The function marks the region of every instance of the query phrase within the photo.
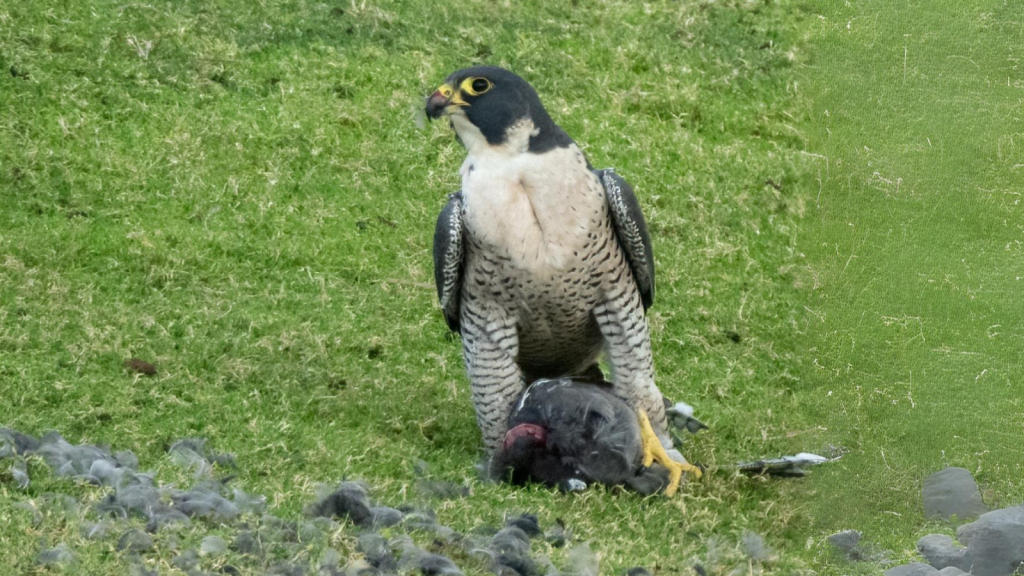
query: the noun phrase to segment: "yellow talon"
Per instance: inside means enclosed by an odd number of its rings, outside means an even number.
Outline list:
[[[688,464],[676,462],[668,455],[660,441],[654,432],[647,415],[642,409],[638,409],[637,414],[641,429],[642,444],[644,452],[643,467],[650,467],[655,460],[668,469],[670,481],[665,491],[665,496],[672,497],[677,491],[681,481],[682,473],[687,472],[694,475],[696,479],[702,478],[702,472],[698,467]]]

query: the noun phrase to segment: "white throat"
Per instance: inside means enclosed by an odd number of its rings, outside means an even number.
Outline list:
[[[539,132],[531,120],[523,118],[509,128],[504,143],[492,145],[464,115],[452,114],[452,122],[467,150],[467,156],[461,170],[466,228],[480,243],[509,257],[514,267],[532,270],[534,274],[559,275],[576,262],[578,254],[584,253],[589,233],[604,217],[605,204],[603,187],[588,167],[582,153],[576,145],[555,148],[539,153],[529,151],[530,138]]]
[[[455,130],[466,149],[469,157],[490,153],[495,153],[507,156],[522,154],[528,150],[530,138],[539,134],[539,130],[529,118],[520,119],[507,129],[504,142],[496,145],[490,144],[480,130],[468,120],[462,110],[454,112],[450,117]]]

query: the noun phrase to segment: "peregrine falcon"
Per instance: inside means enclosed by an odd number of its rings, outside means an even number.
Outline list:
[[[613,393],[648,416],[655,435],[675,459],[686,462],[671,446],[662,396],[655,383],[650,340],[645,314],[654,299],[655,279],[650,237],[638,202],[629,184],[611,169],[594,170],[578,146],[545,110],[535,90],[524,79],[502,68],[483,66],[456,71],[426,100],[426,113],[431,120],[447,116],[467,154],[461,169],[462,189],[451,195],[437,222],[434,239],[435,281],[444,316],[451,330],[460,332],[476,417],[489,453],[501,447],[512,408],[528,384],[542,378],[583,375],[599,378],[598,358],[604,350],[613,371]]]

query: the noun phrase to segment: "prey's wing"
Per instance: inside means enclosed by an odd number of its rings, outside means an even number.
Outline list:
[[[463,217],[462,195],[460,191],[450,195],[447,203],[441,212],[436,223],[433,245],[434,275],[439,301],[448,327],[457,333],[460,329],[460,302],[464,254]]]
[[[639,289],[644,309],[648,309],[653,303],[655,291],[655,274],[653,254],[649,232],[638,201],[630,185],[611,169],[595,171],[605,189],[615,234],[625,254],[635,281]]]

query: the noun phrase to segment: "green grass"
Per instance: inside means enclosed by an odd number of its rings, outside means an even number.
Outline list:
[[[1022,438],[1021,402],[1015,378],[1021,349],[1021,189],[1021,29],[1007,6],[862,3],[846,6],[761,2],[535,2],[513,9],[489,2],[179,2],[154,4],[88,0],[45,9],[30,1],[0,5],[0,399],[0,424],[35,433],[55,428],[73,442],[103,442],[133,450],[166,481],[188,482],[164,454],[169,441],[196,434],[239,456],[238,486],[269,496],[275,514],[296,518],[319,482],[364,477],[385,503],[419,502],[412,462],[422,457],[438,477],[472,482],[472,497],[436,505],[440,521],[460,531],[500,522],[505,511],[534,511],[547,526],[559,518],[602,555],[602,574],[641,564],[660,574],[686,573],[698,558],[717,574],[744,563],[736,544],[744,528],[758,531],[780,553],[765,572],[870,573],[878,567],[846,566],[831,555],[822,538],[834,529],[854,527],[895,556],[909,551],[925,526],[917,508],[920,477],[948,463],[975,469],[991,501],[1008,505],[1024,498],[1019,465],[1007,448]],[[595,166],[614,166],[636,187],[652,230],[659,274],[658,299],[650,315],[659,386],[668,395],[694,404],[713,430],[689,443],[684,453],[711,465],[841,444],[852,452],[803,481],[775,482],[717,473],[671,502],[600,489],[579,497],[479,483],[474,468],[481,455],[457,340],[447,333],[433,294],[429,249],[434,219],[447,194],[457,188],[462,151],[446,126],[422,124],[422,98],[454,69],[484,62],[507,66],[533,82],[555,119],[582,145]],[[17,504],[56,490],[94,501],[103,491],[47,477],[42,463],[33,463],[34,483],[22,493],[0,472],[0,564],[21,573],[46,573],[34,563],[39,549],[64,541],[80,555],[76,573],[120,574],[131,564],[110,539],[86,543],[76,529],[85,512],[47,515],[39,525]],[[201,525],[177,535],[160,533],[148,564],[169,571],[175,539],[185,548],[218,526]],[[343,531],[300,551],[312,560],[326,544],[354,556],[353,531]],[[120,366],[131,355],[157,363],[156,378],[133,377]]]
[[[922,478],[946,465],[962,466],[975,474],[991,507],[1015,505],[1024,500],[1020,448],[1024,435],[1024,395],[1020,389],[1024,342],[1024,207],[1021,202],[1024,191],[1024,24],[1010,5],[999,2],[864,2],[817,7],[822,18],[811,21],[811,57],[802,75],[809,92],[809,151],[815,153],[817,181],[802,228],[801,250],[806,250],[811,287],[808,327],[806,406],[828,430],[821,435],[854,449],[845,459],[812,481],[816,492],[809,507],[816,529],[857,528],[900,558],[912,559],[916,537],[944,528],[925,525],[919,491]]]

